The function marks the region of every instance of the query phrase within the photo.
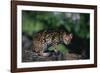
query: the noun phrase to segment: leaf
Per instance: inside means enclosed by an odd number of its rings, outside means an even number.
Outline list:
[[[68,48],[67,48],[62,44],[58,44],[56,47],[57,50],[64,54],[65,52],[69,52]],[[49,51],[53,51],[55,49],[54,46],[52,46],[48,48]]]

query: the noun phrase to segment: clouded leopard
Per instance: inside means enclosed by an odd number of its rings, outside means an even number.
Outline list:
[[[58,44],[62,42],[63,43],[66,45],[70,44],[72,38],[72,34],[70,34],[62,30],[45,30],[40,32],[39,32],[36,34],[35,35],[33,38],[33,51],[35,51],[38,55],[43,56],[44,51],[48,49],[48,46],[54,46],[54,47]],[[57,51],[57,48],[55,48],[54,51]]]

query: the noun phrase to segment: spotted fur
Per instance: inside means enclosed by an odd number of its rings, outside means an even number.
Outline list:
[[[42,56],[44,52],[44,51],[48,49],[48,46],[58,46],[56,45],[62,42],[66,45],[70,44],[72,38],[72,34],[69,34],[64,31],[58,30],[60,31],[54,30],[56,31],[53,30],[51,31],[45,31],[39,32],[36,34],[35,35],[33,38],[33,49],[37,54]],[[57,50],[55,47],[54,51],[56,49]]]

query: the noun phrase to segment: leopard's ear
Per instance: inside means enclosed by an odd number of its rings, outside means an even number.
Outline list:
[[[72,33],[69,35],[71,39],[73,38],[73,34]]]

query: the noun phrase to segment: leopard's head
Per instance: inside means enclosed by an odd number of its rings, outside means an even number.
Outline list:
[[[64,44],[68,45],[69,44],[70,44],[73,37],[73,35],[72,34],[68,34],[64,32],[63,35],[63,40]]]

